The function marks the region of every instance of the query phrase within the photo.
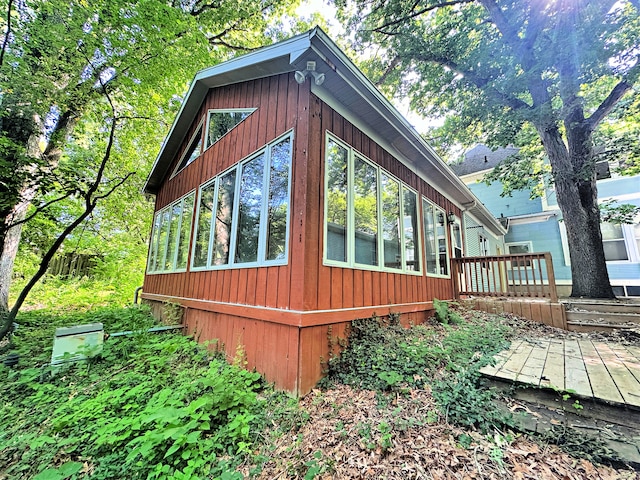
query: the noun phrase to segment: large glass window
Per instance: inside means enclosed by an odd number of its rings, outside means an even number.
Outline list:
[[[253,108],[251,109],[216,110],[209,110],[207,121],[207,132],[205,145],[205,149],[214,144],[227,133],[244,120],[257,109]]]
[[[383,230],[382,228],[384,252],[384,266],[390,268],[401,268],[400,231],[400,211],[399,182],[392,179],[385,174],[381,174],[382,206]]]
[[[237,229],[237,243],[235,261],[239,263],[252,262],[256,262],[258,257],[258,245],[260,229],[261,208],[263,193],[263,188],[265,157],[264,153],[243,164],[241,174],[241,183],[239,199],[239,217]]]
[[[288,134],[270,144],[233,168],[222,174],[200,188],[200,207],[198,213],[196,240],[192,263],[193,269],[212,268],[224,266],[258,264],[286,264],[287,249],[292,143],[292,134]]]
[[[236,171],[235,169],[220,177],[216,205],[212,259],[211,261],[213,265],[228,265],[231,240],[234,198],[236,181]]]
[[[327,173],[326,188],[327,203],[326,210],[326,243],[327,259],[343,262],[347,262],[347,160],[348,150],[331,139],[327,143],[326,166]]]
[[[420,272],[417,199],[417,193],[347,145],[327,134],[326,144],[325,211],[325,261],[330,264],[402,271]]]
[[[417,206],[417,194],[413,191],[403,187],[404,211],[403,223],[404,233],[404,247],[406,255],[406,266],[408,270],[420,271],[420,265],[419,230]]]
[[[202,149],[201,150],[202,142],[202,131],[203,133],[202,122],[198,127],[193,135],[190,140],[187,148],[183,154],[179,163],[174,173],[174,176],[176,174],[187,166],[200,156]]]
[[[160,210],[155,217],[152,231],[148,265],[148,273],[156,273],[182,271],[186,270],[186,261],[192,221],[195,193],[194,191]]]
[[[624,238],[622,225],[607,223],[602,223],[601,228],[605,258],[608,261],[613,261],[628,260],[629,258]]]
[[[372,165],[359,157],[355,157],[354,162],[354,218],[355,240],[355,262],[360,264],[373,265],[378,265],[378,237],[377,186],[377,169]]]
[[[423,214],[425,235],[426,265],[426,273],[431,275],[444,276],[449,276],[449,256],[447,236],[446,219],[445,212],[428,201],[423,198]]]

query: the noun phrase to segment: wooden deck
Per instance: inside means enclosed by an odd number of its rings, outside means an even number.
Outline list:
[[[640,408],[640,347],[611,342],[595,341],[585,338],[541,338],[514,341],[509,349],[502,352],[496,356],[496,365],[484,367],[481,371],[484,375],[498,379],[560,391],[569,392],[585,399],[595,399],[608,403],[637,409]]]

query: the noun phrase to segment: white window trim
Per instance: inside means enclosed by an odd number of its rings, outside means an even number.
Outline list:
[[[451,231],[450,233],[450,228],[447,228],[447,218],[445,209],[441,207],[426,197],[421,198],[434,208],[433,216],[434,214],[434,225],[436,229],[439,224],[438,219],[438,213],[442,213],[443,217],[444,225],[440,225],[444,228],[445,236],[446,259],[447,265],[447,274],[431,273],[426,270],[426,238],[425,241],[424,257],[425,269],[425,274],[430,277],[439,278],[451,278],[451,270],[450,239]],[[436,248],[438,248],[437,241],[437,235],[436,238]],[[436,252],[436,258],[438,258],[439,252]],[[440,267],[439,260],[438,261],[438,267]],[[422,201],[421,206],[422,208]]]
[[[534,254],[533,248],[532,241],[523,240],[525,241],[518,241],[506,243],[505,244],[506,251],[507,255],[511,255],[509,247],[512,246],[523,245],[527,245],[529,250],[528,254]],[[538,263],[532,261],[530,265],[511,265],[511,262],[509,262],[510,266],[509,268],[514,269],[532,269],[537,271],[538,269],[536,265]]]
[[[636,240],[634,229],[635,222],[634,224],[621,224],[622,238],[620,239],[603,240],[603,244],[607,242],[619,241],[623,240],[628,258],[624,260],[607,260],[606,263],[613,265],[620,265],[634,263],[640,263],[640,252]]]
[[[195,208],[195,188],[178,199],[172,202],[156,212],[154,216],[151,238],[147,262],[147,274],[154,274],[181,273],[186,272],[190,261],[187,261],[187,266],[179,269],[175,268],[177,262],[178,248],[184,215],[185,214],[184,203],[187,197],[194,194],[194,206],[192,206],[192,215],[188,238],[191,239],[191,232],[195,215],[193,213],[193,208]],[[169,215],[169,228],[165,242],[163,258],[158,263],[162,265],[166,264],[166,256],[168,251],[169,235],[171,220],[171,213],[174,206],[179,203],[182,203],[181,213],[178,222],[177,236],[175,240],[177,244],[174,252],[172,261],[173,269],[166,269],[151,270],[153,260],[152,256],[153,248],[153,243],[159,242],[160,236],[160,231],[162,227],[162,221],[161,219],[158,228],[157,237],[154,242],[154,238],[156,219],[158,216],[162,217],[166,211]],[[155,255],[157,256],[159,245],[156,245]],[[187,259],[191,258],[188,250],[187,252]],[[191,242],[189,242],[186,247],[189,250]]]
[[[219,173],[215,177],[200,185],[198,190],[195,219],[196,228],[193,232],[193,240],[197,237],[197,228],[199,224],[200,202],[203,189],[214,183],[214,191],[208,248],[206,265],[197,267],[193,265],[195,254],[195,248],[192,248],[189,264],[191,271],[202,271],[260,267],[265,266],[280,266],[288,264],[289,252],[289,243],[291,212],[291,197],[294,143],[294,133],[291,129],[229,168]],[[285,231],[285,252],[284,257],[280,259],[266,260],[266,232],[268,205],[268,199],[266,195],[261,207],[261,214],[258,241],[258,260],[254,262],[235,263],[235,249],[237,241],[237,225],[240,201],[241,178],[243,166],[247,163],[263,154],[265,155],[265,164],[263,170],[263,191],[268,182],[271,162],[271,147],[290,137],[290,160],[288,176],[288,189],[287,193],[288,203]],[[212,265],[212,261],[215,220],[215,214],[217,207],[219,184],[220,179],[233,170],[236,170],[236,180],[234,190],[234,199],[231,234],[229,245],[229,263],[221,265]]]
[[[326,163],[326,154],[329,142],[332,141],[339,145],[347,151],[347,196],[346,255],[347,261],[332,260],[327,257],[328,235],[328,222],[326,221],[328,208],[328,197],[326,189],[328,184],[328,169],[324,167],[324,183],[322,187],[324,191],[323,234],[323,265],[328,266],[402,274],[408,274],[422,276],[424,258],[421,249],[420,230],[417,235],[421,261],[420,270],[408,270],[406,263],[404,229],[400,229],[401,268],[384,267],[384,239],[381,233],[382,223],[382,209],[377,207],[378,234],[377,239],[377,247],[378,265],[368,265],[355,262],[355,236],[351,234],[355,229],[354,186],[354,161],[356,157],[364,161],[376,169],[377,181],[376,203],[378,207],[382,205],[381,176],[383,174],[399,184],[399,207],[400,221],[404,220],[404,202],[403,189],[411,190],[416,196],[416,210],[418,229],[422,228],[419,203],[420,196],[418,192],[387,171],[350,145],[340,139],[327,130],[325,134],[325,157],[322,161]]]
[[[220,141],[239,125],[244,122],[247,118],[257,110],[257,108],[231,108],[229,109],[208,109],[206,116],[206,125],[203,131],[203,151],[205,151]],[[209,145],[207,145],[210,120],[211,113],[250,113],[247,117],[237,124],[216,141]]]
[[[194,132],[190,138],[185,149],[178,162],[173,172],[169,178],[170,180],[174,177],[180,172],[196,161],[204,153],[203,144],[204,130],[201,130],[205,119],[201,119],[196,128]],[[188,163],[184,167],[180,168],[180,166],[184,160],[190,148],[197,136],[200,131],[200,154],[193,161]]]

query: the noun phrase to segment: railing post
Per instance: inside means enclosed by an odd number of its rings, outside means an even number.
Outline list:
[[[458,275],[459,268],[457,258],[451,258],[451,267],[453,279],[453,287],[454,289],[453,294],[455,300],[459,300],[461,295],[460,294],[460,288],[459,273]]]
[[[551,302],[556,303],[558,302],[558,298],[555,280],[555,276],[552,261],[551,255],[549,252],[545,252],[544,255],[546,265],[547,273],[549,288],[550,298]]]

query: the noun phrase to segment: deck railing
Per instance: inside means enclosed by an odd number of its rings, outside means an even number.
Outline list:
[[[547,253],[516,254],[492,256],[452,258],[452,272],[455,284],[455,291],[458,297],[468,295],[480,296],[503,297],[546,298],[553,302],[558,302],[557,293],[551,255]]]

